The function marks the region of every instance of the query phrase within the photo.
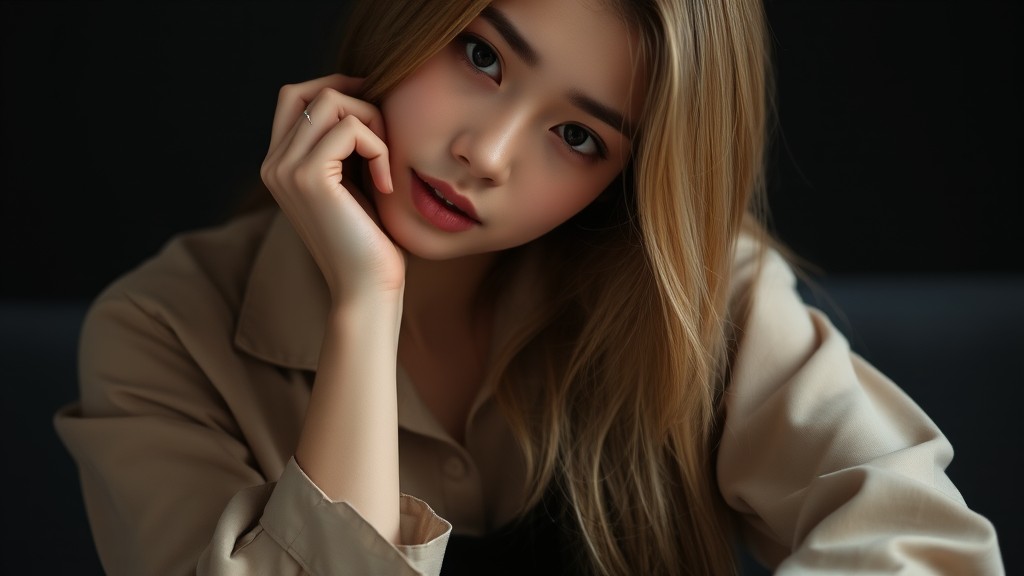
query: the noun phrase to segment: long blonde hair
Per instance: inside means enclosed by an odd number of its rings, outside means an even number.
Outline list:
[[[769,49],[759,0],[617,0],[612,3],[641,38],[639,58],[648,74],[646,101],[635,141],[634,161],[608,192],[612,199],[600,202],[544,238],[549,299],[543,311],[503,353],[498,398],[526,456],[529,480],[526,507],[536,505],[551,485],[561,489],[593,571],[602,574],[715,574],[735,572],[731,521],[714,482],[714,452],[720,420],[719,407],[729,355],[727,299],[734,242],[748,224],[762,190],[770,88]],[[359,2],[350,16],[339,59],[340,71],[367,78],[363,98],[376,103],[419,65],[449,42],[487,6],[489,0],[390,1]]]

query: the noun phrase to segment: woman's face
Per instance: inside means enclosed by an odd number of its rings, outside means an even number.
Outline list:
[[[630,154],[632,126],[638,120],[643,100],[643,78],[634,71],[635,36],[613,11],[592,0],[497,0],[467,27],[462,34],[403,81],[382,101],[395,193],[374,195],[383,226],[400,245],[419,258],[446,259],[501,250],[527,243],[558,226],[592,202],[626,165]]]

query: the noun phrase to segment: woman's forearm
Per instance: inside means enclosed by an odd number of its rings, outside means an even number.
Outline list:
[[[399,544],[399,480],[396,382],[398,337],[402,303],[401,294],[332,307],[328,318],[316,376],[304,425],[295,454],[296,461],[309,477],[331,500],[348,502],[388,540]]]

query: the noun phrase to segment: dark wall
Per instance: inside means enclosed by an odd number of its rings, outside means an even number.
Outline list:
[[[7,2],[0,5],[3,38],[1,247],[4,271],[0,297],[88,299],[118,274],[155,251],[175,232],[219,221],[257,173],[267,144],[278,86],[324,73],[342,3],[127,2]],[[778,235],[810,260],[831,274],[870,272],[921,274],[1024,272],[1024,236],[1018,223],[1024,214],[1018,171],[1021,154],[1021,121],[1020,53],[1021,6],[1015,2],[814,1],[790,2],[768,0],[778,71],[780,124],[772,160],[770,202]]]
[[[776,46],[780,125],[773,158],[770,200],[778,232],[804,255],[830,273],[882,272],[919,274],[1024,272],[1024,234],[1020,225],[1024,210],[1019,172],[1022,156],[1021,34],[1024,3],[981,1],[821,1],[797,2],[767,1]]]
[[[3,31],[2,149],[0,173],[3,177],[0,243],[5,271],[0,296],[26,298],[90,298],[118,274],[154,252],[174,233],[219,221],[257,176],[267,146],[279,86],[324,74],[343,3],[195,2],[36,2],[0,3],[0,27]]]

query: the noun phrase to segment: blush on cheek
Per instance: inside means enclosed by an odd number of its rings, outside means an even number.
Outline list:
[[[457,97],[458,91],[452,89],[458,80],[444,70],[439,54],[427,61],[395,87],[390,94],[381,104],[381,109],[385,116],[385,121],[391,125],[392,121],[406,123],[410,122],[421,123],[442,112],[447,108],[458,108],[453,105],[453,97]]]

